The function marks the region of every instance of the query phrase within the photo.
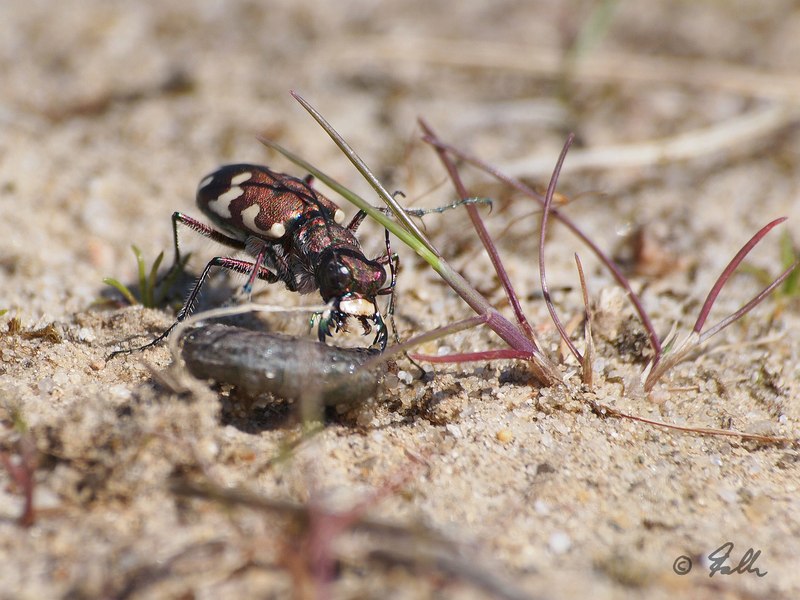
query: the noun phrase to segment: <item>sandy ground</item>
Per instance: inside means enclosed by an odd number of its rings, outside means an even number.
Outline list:
[[[420,207],[449,203],[455,197],[434,154],[420,142],[416,116],[424,116],[442,136],[542,187],[569,130],[578,136],[559,190],[573,200],[564,209],[603,249],[632,257],[626,236],[644,227],[652,252],[628,263],[646,273],[632,277],[662,336],[676,322],[690,328],[713,280],[750,235],[774,217],[790,217],[747,260],[749,266],[781,272],[780,236],[798,231],[800,9],[793,2],[625,3],[605,25],[589,2],[314,2],[124,2],[27,0],[0,4],[0,310],[0,448],[0,598],[108,598],[331,597],[742,598],[800,598],[800,454],[795,446],[680,433],[595,413],[592,403],[671,423],[800,439],[798,308],[796,299],[775,296],[717,338],[708,353],[675,367],[647,397],[630,386],[650,357],[642,327],[606,272],[565,228],[554,223],[548,245],[548,271],[560,315],[577,326],[582,311],[572,253],[581,252],[596,313],[597,380],[592,390],[581,387],[575,359],[559,360],[568,385],[540,388],[520,362],[439,366],[426,382],[405,377],[416,370],[404,359],[371,404],[327,413],[324,428],[305,438],[292,409],[279,405],[248,407],[234,393],[198,382],[179,389],[163,373],[171,358],[165,346],[105,363],[109,351],[148,339],[171,323],[174,312],[96,303],[108,293],[104,276],[135,283],[136,267],[129,245],[138,244],[148,261],[171,245],[170,214],[177,209],[195,215],[194,190],[200,178],[222,163],[256,162],[304,175],[254,140],[259,132],[294,150],[338,179],[373,198],[346,159],[287,93],[297,89],[326,115],[390,188]],[[559,343],[538,289],[536,204],[465,167],[464,176],[473,193],[496,199],[486,219],[526,311],[555,361]],[[468,307],[407,249],[401,249],[397,323],[404,338],[469,315]],[[448,259],[496,305],[511,313],[465,214],[458,211],[426,218],[427,232]],[[754,274],[734,275],[711,315],[712,324],[746,302],[760,287]],[[490,331],[463,332],[422,348],[432,354],[503,347]],[[760,552],[748,572],[710,576],[709,553],[731,541],[730,568],[750,549]],[[291,307],[318,301],[266,285],[259,302]],[[221,249],[186,232],[194,273]],[[311,337],[301,316],[265,319],[274,330]],[[381,253],[382,232],[367,224],[359,234],[369,255]],[[26,483],[33,477],[34,523],[20,526]],[[672,568],[680,555],[693,561],[692,572],[679,576]]]

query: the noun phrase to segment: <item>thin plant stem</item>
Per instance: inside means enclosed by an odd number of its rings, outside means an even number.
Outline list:
[[[369,369],[378,365],[386,361],[392,356],[405,352],[415,347],[441,338],[454,333],[482,325],[488,323],[489,319],[488,315],[478,315],[454,322],[447,325],[430,330],[422,334],[413,337],[401,343],[389,347],[386,351],[379,355],[364,362],[360,368]],[[523,357],[528,358],[530,353],[520,352]],[[410,355],[413,360],[415,355]]]
[[[164,252],[161,251],[151,266],[151,267],[147,282],[147,297],[151,307],[155,307],[157,302],[161,299],[159,294],[158,300],[156,297],[157,278],[158,270],[164,258]]]
[[[511,349],[499,349],[464,353],[458,353],[440,356],[417,354],[412,353],[410,356],[415,360],[419,360],[432,363],[448,364],[472,362],[485,362],[495,360],[517,359],[521,360],[525,360],[530,357],[522,352]]]
[[[540,280],[543,297],[552,320],[560,336],[579,363],[583,364],[583,357],[571,340],[558,316],[552,301],[546,279],[545,254],[545,246],[547,223],[558,178],[569,148],[574,140],[574,134],[569,134],[557,162],[549,183],[546,195],[541,222],[539,242],[539,264]]]
[[[487,253],[509,301],[519,324],[536,346],[540,347],[533,330],[523,311],[516,293],[500,257],[496,246],[492,240],[478,211],[474,206],[467,206],[467,212],[484,248]],[[470,197],[453,162],[444,150],[435,147],[436,152],[444,165],[456,189],[457,193],[462,200]],[[420,118],[418,121],[426,135],[435,137],[435,134],[430,126],[425,120]]]
[[[151,298],[149,298],[147,282],[145,261],[140,250],[136,245],[132,245],[131,248],[136,258],[137,264],[139,287],[143,306],[152,306]]]
[[[331,136],[333,129],[319,112],[297,93],[292,90],[291,94],[322,127],[326,130],[337,145],[350,160],[385,203],[389,206],[397,219],[405,229],[412,233],[430,252],[440,256],[437,250],[418,226],[400,206],[358,155],[341,135]]]
[[[715,283],[708,295],[703,305],[693,328],[693,331],[699,334],[722,288],[742,261],[769,231],[779,224],[785,221],[788,217],[782,217],[774,220],[763,227],[743,246],[726,267]]]
[[[582,364],[582,373],[584,383],[591,388],[593,384],[594,362],[595,350],[592,332],[592,313],[589,302],[588,289],[582,264],[578,254],[576,252],[574,256],[581,286],[584,311],[585,327],[584,325],[585,348]]]
[[[617,282],[626,292],[644,327],[655,356],[660,356],[662,352],[661,343],[649,316],[637,295],[633,290],[628,280],[611,258],[604,253],[574,222],[556,208],[551,208],[550,214],[556,218],[578,237],[597,257],[606,267]],[[544,205],[544,198],[534,190],[517,179],[504,174],[488,163],[467,152],[433,137],[424,137],[425,141],[437,147],[443,148],[453,155],[465,161]]]
[[[705,332],[700,335],[700,343],[702,343],[728,326],[748,313],[759,304],[790,276],[800,264],[800,260],[797,260],[768,286],[741,308]]]
[[[787,444],[794,447],[800,445],[800,441],[790,438],[756,434],[724,429],[686,426],[676,425],[631,414],[620,411],[610,406],[593,402],[593,409],[599,414],[605,416],[612,416],[636,421],[657,427],[669,429],[688,433],[713,436],[721,436],[736,437],[745,440],[750,440],[774,444]]]

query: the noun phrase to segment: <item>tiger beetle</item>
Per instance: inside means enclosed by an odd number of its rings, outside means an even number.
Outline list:
[[[387,230],[385,237],[386,253],[377,259],[367,258],[354,234],[367,215],[360,210],[347,225],[343,225],[345,214],[336,204],[311,187],[311,175],[304,180],[257,165],[235,164],[222,167],[200,180],[196,198],[197,206],[213,224],[215,228],[180,212],[173,212],[172,223],[175,254],[173,269],[180,268],[181,260],[178,239],[179,223],[214,241],[254,257],[253,262],[220,255],[210,260],[195,284],[172,326],[149,343],[135,349],[114,351],[108,358],[150,347],[165,339],[176,325],[191,314],[201,289],[213,268],[222,268],[249,276],[242,292],[249,296],[256,278],[272,283],[283,282],[288,290],[304,294],[318,290],[323,300],[329,307],[319,318],[318,338],[322,342],[335,331],[341,330],[350,316],[358,319],[367,335],[376,326],[374,346],[383,351],[388,341],[387,328],[376,302],[378,295],[391,295],[387,315],[393,321],[394,297],[398,263],[397,255],[392,254]],[[415,216],[446,210],[462,204],[490,203],[487,199],[472,198],[440,208],[406,211]],[[388,263],[391,274],[388,286],[385,267]]]

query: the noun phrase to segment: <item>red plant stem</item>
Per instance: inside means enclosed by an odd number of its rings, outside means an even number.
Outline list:
[[[647,424],[656,427],[664,428],[694,434],[713,436],[726,436],[758,441],[769,443],[775,443],[788,444],[794,447],[798,445],[798,441],[795,439],[721,429],[686,426],[678,425],[650,419],[627,413],[618,410],[610,406],[593,402],[593,408],[599,415],[603,416],[608,415],[631,420]]]
[[[511,349],[499,349],[465,353],[460,353],[438,356],[412,353],[410,356],[413,360],[418,360],[431,363],[443,363],[441,364],[472,362],[509,359],[521,359],[526,360],[530,358],[530,354]]]
[[[547,191],[541,220],[539,246],[539,263],[540,281],[544,299],[552,320],[560,336],[579,363],[583,364],[583,357],[571,340],[557,314],[551,298],[546,279],[545,256],[545,246],[547,223],[559,175],[568,151],[574,140],[575,135],[571,133],[568,137],[561,152],[550,180]]]
[[[486,317],[486,324],[511,347],[522,352],[526,352],[530,355],[538,353],[538,349],[534,342],[524,335],[520,330],[504,317],[481,295],[469,285],[463,277],[458,273],[445,261],[441,261],[438,271],[470,307],[477,313]]]
[[[398,344],[393,345],[387,348],[387,350],[363,363],[360,368],[368,370],[387,361],[393,356],[406,352],[411,349],[425,343],[437,340],[448,335],[467,329],[488,323],[489,319],[488,315],[480,314],[445,325],[415,336]],[[530,353],[524,351],[525,357],[530,357]]]
[[[490,236],[477,209],[474,205],[467,205],[466,209],[473,225],[488,255],[515,314],[517,321],[531,341],[538,347],[535,335],[522,309],[518,296],[515,291],[495,245]],[[435,146],[434,147],[439,157],[448,172],[459,196],[462,200],[470,197],[455,166],[445,150]],[[430,126],[423,118],[417,119],[426,136],[438,139]]]
[[[715,283],[708,295],[695,324],[693,328],[694,332],[699,334],[722,288],[742,261],[749,253],[772,228],[785,221],[788,217],[782,217],[772,221],[763,227],[743,246],[726,267]]]
[[[34,488],[35,484],[34,474],[36,467],[35,451],[32,442],[24,437],[21,442],[20,459],[21,461],[19,465],[14,464],[9,454],[0,452],[0,461],[7,471],[10,477],[22,490],[24,501],[23,511],[18,520],[18,524],[24,527],[30,527],[35,521],[35,511],[33,503]]]
[[[703,342],[719,332],[749,312],[760,303],[777,287],[800,265],[800,261],[796,261],[768,286],[741,308],[718,323],[700,336],[699,344]]]
[[[597,257],[609,270],[616,281],[626,292],[632,303],[647,333],[648,338],[656,358],[660,357],[662,353],[661,343],[649,317],[640,300],[631,287],[629,282],[615,263],[575,224],[565,215],[554,207],[550,213],[575,234],[582,241],[588,246]],[[443,149],[457,157],[464,160],[533,199],[543,205],[544,201],[543,197],[532,189],[517,179],[504,174],[491,165],[471,154],[441,141],[434,137],[426,136],[423,140],[437,148]]]

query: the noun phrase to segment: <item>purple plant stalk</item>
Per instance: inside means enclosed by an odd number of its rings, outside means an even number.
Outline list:
[[[567,153],[574,140],[574,134],[570,134],[565,143],[551,177],[546,194],[541,221],[539,243],[539,265],[540,281],[543,297],[553,322],[560,336],[571,352],[575,356],[579,363],[583,364],[583,357],[570,338],[557,314],[551,298],[546,278],[545,253],[545,244],[548,219],[558,179]]]
[[[537,201],[545,207],[543,223],[549,214],[558,219],[583,241],[609,270],[616,281],[625,290],[645,329],[655,356],[642,375],[645,391],[650,391],[655,384],[665,373],[711,337],[748,313],[759,304],[799,266],[800,260],[794,263],[746,304],[701,335],[702,328],[714,303],[722,288],[742,261],[770,230],[784,221],[785,217],[773,220],[761,229],[748,241],[731,261],[712,288],[701,310],[692,332],[678,344],[674,335],[668,335],[664,343],[659,339],[651,320],[643,305],[616,263],[601,250],[584,232],[559,210],[551,207],[554,184],[552,177],[548,191],[549,201],[517,179],[504,174],[496,168],[459,148],[443,142],[435,136],[428,134],[423,139],[441,151],[462,159]],[[579,354],[561,326],[554,309],[546,297],[551,316],[560,334],[577,358]],[[543,264],[541,235],[540,240],[540,274]]]
[[[488,232],[477,208],[473,205],[466,205],[468,215],[487,253],[509,301],[511,305],[518,323],[525,333],[537,347],[541,347],[523,311],[517,295],[515,291],[495,245]],[[445,151],[435,148],[449,175],[454,184],[457,193],[461,199],[470,197],[453,162],[447,158]],[[434,132],[424,119],[419,118],[418,121],[426,136],[436,137]]]
[[[29,527],[34,524],[36,517],[34,505],[35,475],[38,461],[35,444],[30,434],[26,433],[19,440],[18,463],[12,460],[11,455],[5,452],[0,452],[0,462],[6,470],[11,478],[21,490],[24,498],[23,510],[17,521],[20,526]]]
[[[550,214],[564,225],[586,245],[609,271],[612,276],[625,291],[638,315],[645,329],[650,344],[656,357],[661,354],[661,343],[649,316],[646,311],[641,301],[616,263],[566,215],[556,208],[550,208]],[[503,173],[488,163],[465,151],[432,136],[424,136],[424,140],[433,146],[463,160],[538,202],[544,207],[545,198],[519,180]]]
[[[312,495],[308,504],[306,538],[301,546],[314,584],[317,598],[332,598],[331,587],[335,580],[336,542],[343,534],[353,529],[365,516],[367,512],[375,507],[383,500],[397,493],[415,474],[410,464],[405,467],[400,473],[380,487],[368,494],[347,510],[339,512],[325,507],[318,495]]]
[[[762,227],[739,251],[728,264],[716,281],[706,299],[691,332],[677,343],[677,334],[670,335],[665,341],[665,349],[663,353],[655,357],[642,373],[644,391],[650,391],[664,374],[715,335],[748,313],[759,304],[795,270],[800,261],[796,261],[790,266],[770,284],[739,309],[703,333],[702,329],[719,294],[739,265],[768,232],[779,224],[787,220],[786,216],[774,220]]]

